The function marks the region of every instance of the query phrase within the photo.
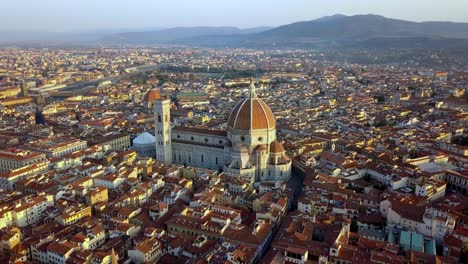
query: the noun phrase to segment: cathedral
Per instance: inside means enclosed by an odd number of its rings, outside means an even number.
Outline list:
[[[248,97],[242,100],[234,107],[228,119],[227,130],[213,130],[198,128],[175,126],[171,125],[170,118],[171,100],[159,97],[155,98],[152,104],[154,110],[155,120],[156,159],[166,163],[183,164],[189,166],[207,168],[234,174],[250,179],[254,182],[288,180],[291,175],[291,160],[287,155],[281,143],[276,140],[276,123],[273,113],[263,100],[257,97],[253,81],[250,85],[250,93]]]

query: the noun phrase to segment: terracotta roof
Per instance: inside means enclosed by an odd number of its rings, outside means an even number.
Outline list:
[[[416,205],[417,204],[410,203],[406,203],[396,200],[391,202],[391,209],[401,216],[403,218],[418,222],[423,222],[422,218],[424,214],[425,210],[425,207]]]
[[[247,130],[254,129],[270,129],[275,127],[276,125],[274,116],[271,110],[261,99],[257,98],[247,98],[238,103],[238,104],[231,113],[228,120],[228,127],[235,129]]]
[[[26,160],[41,157],[39,156],[44,156],[44,154],[40,152],[33,151],[21,149],[11,148],[8,149],[0,151],[0,158],[14,160]]]
[[[161,99],[161,93],[160,95],[159,91],[152,89],[154,90],[150,90],[146,95],[145,94],[144,101],[148,103],[152,103],[153,101]]]
[[[255,149],[257,151],[264,151],[268,149],[267,144],[260,144],[262,145],[258,145]]]
[[[280,153],[284,152],[284,150],[283,145],[276,140],[274,141],[270,144],[270,152],[275,153]]]
[[[65,256],[66,254],[72,250],[77,247],[77,246],[67,241],[61,243],[57,242],[53,242],[47,247],[48,251],[52,251],[56,253],[61,256]]]

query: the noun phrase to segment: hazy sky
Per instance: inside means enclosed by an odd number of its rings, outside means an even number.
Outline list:
[[[62,31],[89,30],[116,28],[140,28],[186,26],[236,26],[244,28],[258,26],[276,26],[302,20],[309,20],[324,16],[338,13],[347,15],[362,14],[377,14],[389,17],[418,21],[438,20],[464,22],[468,22],[468,0],[318,0],[164,0],[16,0],[1,0],[0,30],[10,29]]]

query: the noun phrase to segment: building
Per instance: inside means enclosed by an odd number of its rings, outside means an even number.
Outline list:
[[[168,163],[182,164],[195,167],[200,167],[221,170],[247,178],[253,182],[287,180],[290,176],[292,163],[281,143],[276,139],[276,122],[273,114],[269,107],[256,95],[254,83],[251,82],[249,96],[238,103],[229,116],[227,131],[221,130],[213,130],[175,126],[171,126],[170,119],[170,99],[160,99],[153,102],[155,118],[156,152],[156,159]]]
[[[86,230],[86,232],[81,232],[74,235],[70,240],[74,243],[78,244],[82,249],[89,250],[95,250],[103,244],[105,243],[106,237],[106,233],[104,227],[100,224],[95,224],[97,225],[93,227]]]
[[[148,91],[145,95],[143,99],[144,102],[146,107],[149,109],[153,108],[153,101],[162,99],[161,98],[161,95],[158,90],[154,89]]]
[[[14,98],[0,99],[0,105],[5,106],[3,107],[14,106],[23,104],[27,104],[32,102],[32,97],[17,97],[19,98]]]
[[[137,263],[156,263],[163,254],[164,252],[164,245],[155,237],[149,238],[141,242],[134,247],[134,249],[128,251],[128,255],[132,262]]]
[[[14,148],[10,148],[5,150],[0,151],[0,172],[5,172],[33,164],[46,160],[46,155],[43,153],[32,151]]]
[[[39,139],[35,141],[29,142],[20,148],[45,153],[47,158],[56,157],[61,157],[72,152],[85,149],[87,148],[87,142],[83,140],[76,139],[67,137],[58,137],[60,138],[54,137],[56,138],[49,138]]]
[[[418,206],[412,203],[403,202],[395,199],[388,199],[381,202],[381,212],[387,220],[387,226],[402,228],[405,230],[415,232],[426,237],[432,238],[439,242],[443,241],[445,234],[453,232],[455,225],[455,220],[451,215],[451,214],[444,210],[437,209],[437,207],[429,207]]]
[[[66,208],[57,216],[53,219],[63,226],[70,225],[75,223],[84,218],[92,215],[92,213],[91,206],[88,206],[80,204],[75,204],[71,205],[66,205]]]
[[[14,87],[11,86],[9,87],[0,88],[0,98],[2,99],[4,98],[15,97],[20,94],[21,90],[21,88],[19,87],[14,86]]]
[[[104,187],[95,187],[87,192],[84,196],[85,196],[86,203],[90,205],[94,205],[100,202],[106,202],[108,199],[108,189]]]
[[[13,212],[16,226],[23,227],[34,225],[44,220],[46,209],[53,206],[54,204],[52,195],[39,195],[28,196],[15,205],[15,209],[14,207]]]
[[[212,210],[206,210],[203,215],[199,215],[193,214],[193,209],[187,209],[179,215],[173,217],[166,222],[169,234],[196,237],[203,236],[211,240],[231,242],[238,243],[242,243],[247,246],[257,248],[263,254],[267,247],[273,236],[273,224],[263,220],[257,221],[253,227],[241,224],[235,219],[231,220],[228,214],[225,214],[230,210],[224,210],[221,208],[216,208]]]
[[[40,174],[48,171],[49,167],[49,161],[45,160],[40,162],[24,166],[20,168],[14,169],[4,172],[0,172],[0,188],[3,188],[7,190],[13,190],[15,187],[15,183],[19,180],[28,177]]]
[[[9,229],[3,229],[0,233],[0,256],[9,256],[14,249],[15,248],[19,246],[20,242],[21,230],[17,227],[12,227]]]
[[[137,152],[139,156],[146,157],[155,157],[156,155],[155,147],[154,147],[156,143],[156,140],[154,136],[147,132],[143,132],[133,140],[133,144],[132,149],[136,151]]]
[[[88,141],[91,145],[98,144],[105,145],[109,145],[112,150],[127,150],[130,146],[130,136],[128,135],[116,133],[117,134],[110,134],[102,136],[96,136]]]
[[[72,243],[67,241],[59,242],[55,242],[50,243],[47,248],[47,261],[44,262],[46,263],[59,264],[66,264],[69,259],[72,253],[79,250],[79,247]]]
[[[468,194],[468,176],[466,171],[464,172],[460,172],[449,170],[447,170],[445,175],[445,179],[447,182],[448,188],[451,189],[455,190],[465,195]]]

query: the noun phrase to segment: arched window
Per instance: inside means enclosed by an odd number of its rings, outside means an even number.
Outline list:
[[[157,119],[158,117],[158,121],[160,124],[161,120],[161,115],[159,113],[158,115]]]

